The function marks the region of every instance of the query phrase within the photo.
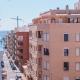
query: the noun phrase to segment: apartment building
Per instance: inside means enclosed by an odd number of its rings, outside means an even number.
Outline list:
[[[80,11],[80,0],[74,4],[74,8],[77,9],[79,9]]]
[[[5,48],[8,52],[7,55],[9,59],[11,57],[14,61],[15,57],[15,34],[13,30],[9,32],[8,32],[5,38]]]
[[[13,30],[9,32],[8,33],[5,38],[5,47],[7,51],[7,56],[10,60],[11,61],[17,65],[19,69],[23,72],[24,68],[23,70],[23,66],[27,64],[27,60],[29,60],[29,32],[27,26],[23,26],[23,27],[16,28]]]
[[[65,10],[62,10],[58,8],[55,10],[50,10],[40,14],[39,17],[36,18],[32,20],[32,24],[30,25],[29,26],[29,59],[26,70],[27,78],[29,80],[80,80],[80,10],[71,9],[70,10],[68,6],[66,6]]]
[[[15,29],[16,43],[16,58],[15,62],[16,64],[23,73],[23,67],[22,66],[26,64],[27,64],[27,60],[29,59],[29,33],[25,25],[24,27],[18,28]]]

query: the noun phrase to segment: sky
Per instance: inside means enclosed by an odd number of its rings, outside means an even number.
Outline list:
[[[19,24],[20,26],[29,24],[30,22],[31,24],[32,19],[37,17],[37,15],[38,17],[40,13],[47,11],[50,9],[56,9],[58,7],[62,8],[60,9],[65,9],[65,5],[67,5],[68,4],[70,8],[74,8],[74,3],[78,1],[79,0],[0,0],[0,31],[7,30],[11,30],[15,28],[16,26],[16,20],[10,19],[12,18],[16,18],[18,16],[23,20],[19,21]]]

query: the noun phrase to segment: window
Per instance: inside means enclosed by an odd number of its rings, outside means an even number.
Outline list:
[[[68,23],[70,23],[70,18],[68,18]]]
[[[38,52],[41,52],[42,50],[42,45],[38,45]]]
[[[23,41],[18,41],[18,45],[21,45],[19,46],[23,45]]]
[[[37,31],[36,34],[37,38],[42,38],[42,31]]]
[[[80,71],[80,62],[79,62],[77,63],[76,64],[76,71]]]
[[[64,62],[64,71],[68,71],[69,69],[69,62]]]
[[[20,56],[21,59],[23,59],[23,56]]]
[[[29,47],[32,48],[32,44],[29,43]]]
[[[80,77],[76,77],[76,79],[74,80],[80,80]]]
[[[64,56],[68,56],[69,54],[69,49],[64,49]]]
[[[51,23],[55,23],[57,21],[55,19],[51,19]]]
[[[76,56],[80,56],[80,48],[76,48]]]
[[[74,23],[78,23],[78,18],[75,18],[74,21]]]
[[[44,75],[43,78],[43,80],[49,80],[49,76],[48,75]]]
[[[19,49],[20,52],[23,53],[23,49]]]
[[[38,58],[38,65],[41,65],[42,61],[42,58]]]
[[[23,41],[21,40],[23,40],[23,36],[18,36],[17,40]]]
[[[47,32],[43,34],[43,39],[44,41],[48,41],[49,39],[49,34]]]
[[[44,61],[43,64],[43,68],[47,70],[48,68],[49,70],[49,65],[48,61]]]
[[[49,49],[45,48],[44,49],[44,55],[49,55]]]
[[[32,62],[35,63],[37,63],[37,59],[33,58]]]
[[[76,41],[80,41],[80,33],[76,33]]]
[[[32,31],[29,31],[29,36],[32,37]]]
[[[68,41],[68,34],[64,34],[64,41]]]
[[[62,80],[69,80],[69,77],[64,77],[64,79]]]
[[[40,74],[42,73],[38,74],[39,80],[42,80],[42,74]]]
[[[80,80],[80,78],[78,79],[78,78],[74,80]]]
[[[80,23],[80,18],[78,16],[78,23]]]
[[[78,23],[78,18],[68,18],[68,23]]]

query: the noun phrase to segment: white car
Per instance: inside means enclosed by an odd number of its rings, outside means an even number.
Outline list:
[[[22,78],[21,73],[16,73],[16,80],[22,80]]]

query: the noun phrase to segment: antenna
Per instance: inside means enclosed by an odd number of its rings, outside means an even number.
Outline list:
[[[15,18],[10,18],[16,20],[17,22],[17,29],[19,26],[19,21],[22,20],[22,18],[21,20],[18,16]]]

